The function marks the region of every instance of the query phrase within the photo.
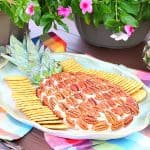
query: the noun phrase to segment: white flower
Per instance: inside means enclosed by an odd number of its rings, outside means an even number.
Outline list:
[[[150,57],[150,47],[149,50],[147,50],[146,54],[149,59]]]
[[[150,47],[150,40],[148,40],[147,43],[148,47]]]
[[[127,41],[129,37],[126,33],[122,32],[118,32],[120,33],[115,33],[110,36],[112,38],[116,40],[117,41],[124,40],[122,41]]]

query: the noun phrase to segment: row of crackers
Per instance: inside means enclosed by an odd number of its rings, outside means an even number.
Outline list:
[[[52,129],[65,129],[69,128],[64,124],[62,119],[58,118],[48,107],[43,105],[38,97],[36,97],[36,89],[32,84],[30,80],[26,77],[22,76],[8,76],[10,77],[6,77],[5,80],[10,88],[12,89],[12,96],[16,103],[16,107],[24,113],[28,119],[37,123],[47,128]]]

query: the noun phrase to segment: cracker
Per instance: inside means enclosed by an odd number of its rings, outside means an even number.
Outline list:
[[[13,94],[11,95],[22,95],[27,94],[28,97],[31,96],[35,95],[37,93],[34,91],[23,91],[25,92],[21,91],[23,92],[17,91],[13,91]]]
[[[38,100],[40,99],[34,100],[27,99],[26,101],[20,99],[18,100],[17,101],[15,98],[16,104],[20,105],[24,106],[23,105],[29,106],[33,105],[31,106],[36,105],[41,105],[41,102]]]
[[[54,116],[53,117],[45,118],[46,117],[42,118],[32,118],[32,121],[45,121],[58,120],[59,118]]]
[[[31,87],[27,86],[25,87],[24,85],[23,87],[21,86],[17,87],[19,86],[14,86],[8,85],[8,88],[9,86],[12,90],[17,91],[21,90],[24,91],[29,90],[27,91],[31,90],[29,91],[35,90],[36,92],[36,89],[32,89]],[[20,89],[19,90],[19,88],[20,88]]]
[[[35,118],[43,118],[56,117],[56,115],[54,114],[31,114],[33,115],[28,115],[28,116],[30,119]]]
[[[36,101],[35,102],[33,100],[28,100],[25,102],[25,101],[16,101],[16,105],[18,105],[18,106],[27,106],[27,107],[32,107],[34,105],[35,106],[35,105],[40,105],[41,106],[42,105],[41,102],[38,102]],[[31,105],[32,105],[32,106]]]
[[[33,108],[33,106],[22,108],[20,109],[25,112],[26,111],[32,110],[30,111],[34,110],[33,111],[40,109],[44,108],[43,107],[42,105],[40,106],[34,106]],[[45,108],[47,108],[46,106]],[[50,109],[49,111],[51,111]],[[46,111],[46,110],[45,109],[45,111]]]
[[[65,124],[58,124],[52,125],[46,124],[48,125],[42,125],[43,127],[51,129],[60,130],[64,129],[68,129],[68,126]]]
[[[4,79],[6,82],[14,84],[17,83],[23,84],[24,83],[30,83],[32,82],[28,79],[22,80],[10,80]],[[22,78],[24,78],[23,76]],[[12,77],[13,79],[13,76]]]
[[[35,96],[32,96],[33,95],[29,96],[27,95],[25,96],[25,95],[22,95],[23,94],[20,95],[18,94],[13,96],[14,99],[18,100],[18,101],[25,101],[26,102],[28,100],[29,101],[32,100],[32,101],[35,101],[36,100],[37,101],[41,100],[38,97]],[[32,97],[31,97],[32,96]]]
[[[139,86],[133,87],[132,87],[125,89],[126,92],[130,94],[131,94],[137,91],[143,87],[140,85]]]
[[[19,97],[19,94],[17,97],[13,96],[13,100],[14,98],[16,102],[23,102],[21,103],[32,102],[30,103],[35,102],[33,103],[37,102],[40,102],[41,103],[39,98],[25,97]],[[22,96],[21,94],[20,96]]]
[[[35,93],[36,89],[34,88],[31,89],[30,87],[26,88],[22,87],[19,86],[19,88],[15,88],[11,87],[12,88],[14,92],[18,92],[22,93],[27,92],[33,92],[34,91]],[[26,91],[23,91],[24,90]]]
[[[41,115],[39,114],[45,115],[50,114],[48,115],[53,114],[54,114],[51,110],[47,111],[38,109],[34,110],[33,111],[31,110],[24,112],[29,115],[33,115],[34,117],[34,113],[36,116],[36,114]]]
[[[21,80],[27,80],[29,79],[25,76],[20,76],[16,75],[14,76],[7,76],[3,79],[5,80],[8,81],[21,81],[19,80],[23,81]]]
[[[141,102],[146,96],[147,94],[145,90],[141,89],[137,91],[131,95],[137,102]]]
[[[32,86],[30,81],[6,81],[8,85],[17,86],[27,86],[34,87]]]
[[[41,103],[39,99],[30,99],[26,98],[22,99],[23,98],[19,99],[21,98],[13,98],[16,102],[16,103],[20,104],[18,103],[23,104],[28,104],[29,102],[30,105],[36,103],[42,104]]]
[[[33,87],[33,86],[26,84],[19,85],[19,83],[17,84],[11,84],[7,83],[9,87],[11,87],[13,89],[19,89],[19,88],[27,90],[25,89],[32,89]]]
[[[4,80],[6,81],[8,85],[17,86],[28,86],[33,87],[31,81],[29,80],[22,80],[14,81],[16,80],[12,81]]]
[[[63,120],[49,120],[47,121],[35,121],[38,123],[42,125],[47,125],[54,124],[58,124],[63,123]]]
[[[25,113],[30,113],[31,111],[31,114],[37,112],[49,113],[53,113],[48,107],[44,107],[40,108],[41,107],[34,109],[35,107],[32,109],[29,108],[29,107],[26,109],[24,109],[22,110],[27,112]],[[31,108],[32,108],[32,107],[31,106]]]
[[[17,107],[21,109],[22,108],[26,107],[30,107],[30,105],[26,104],[17,103],[17,105],[16,103]],[[42,105],[39,103],[38,104],[34,104],[32,105],[33,107],[40,106]]]
[[[32,117],[27,115],[27,117],[31,120],[38,122],[41,121],[39,122],[46,121],[59,120],[59,118],[55,116],[51,116],[47,117],[43,116],[39,117]]]
[[[34,101],[34,100],[39,100],[40,99],[33,95],[33,96],[31,95],[30,97],[29,95],[22,95],[22,94],[17,94],[17,95],[14,95],[12,94],[12,96],[15,100],[19,100],[20,101],[22,100],[22,101],[33,100]],[[31,96],[32,96],[32,97]]]
[[[30,103],[32,104],[28,103],[30,104],[26,103],[25,104],[23,103],[16,103],[16,106],[20,108],[21,109],[27,108],[28,109],[33,107],[37,107],[35,108],[39,107],[39,109],[41,109],[41,105],[43,104],[39,103]],[[32,105],[32,106],[31,107],[31,105]],[[42,108],[43,108],[43,107],[42,106]]]
[[[75,59],[71,58],[69,59],[68,59],[64,61],[61,62],[61,66],[63,67],[63,71],[70,71],[68,72],[73,71],[73,72],[76,71],[76,72],[79,71],[83,70],[83,66],[75,61]]]
[[[114,74],[112,78],[109,77],[108,80],[110,79],[110,81],[114,83],[118,83],[118,84],[122,82],[122,80],[123,80],[121,76],[119,75]]]

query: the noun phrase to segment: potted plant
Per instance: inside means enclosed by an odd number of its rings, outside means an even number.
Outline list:
[[[43,31],[46,32],[53,26],[57,29],[57,24],[62,25],[68,32],[68,28],[62,20],[64,17],[68,17],[72,14],[74,14],[77,27],[82,38],[86,41],[97,46],[112,47],[122,48],[123,47],[129,47],[137,44],[144,40],[144,38],[149,29],[150,23],[150,4],[149,0],[60,0],[21,0],[23,1],[17,0],[8,0],[10,8],[10,13],[7,8],[1,10],[8,14],[10,16],[14,23],[21,27],[23,26],[23,24],[28,22],[31,17],[37,25],[43,26]],[[0,3],[6,1],[6,0],[0,0]],[[0,5],[0,9],[1,8],[4,5]],[[16,7],[16,10],[11,8]],[[123,42],[118,40],[124,40]],[[139,37],[138,32],[140,35]],[[117,40],[118,42],[114,41]]]
[[[22,38],[24,33],[27,29],[27,24],[30,18],[25,12],[24,14],[25,6],[26,8],[29,2],[25,0],[21,1],[17,0],[0,0],[0,27],[1,25],[0,32],[0,45],[3,45],[8,43],[10,35],[13,34],[19,38],[20,39]]]
[[[80,9],[78,9],[78,10],[74,8],[76,24],[79,32],[82,38],[83,39],[89,43],[93,45],[104,47],[115,48],[126,48],[134,46],[142,42],[146,36],[150,28],[150,1],[148,0],[143,0],[145,1],[139,0],[120,0],[122,1],[116,0],[79,0],[78,3],[80,3]],[[77,3],[77,0],[76,2],[73,3]]]
[[[9,40],[10,35],[13,34],[18,38],[18,34],[21,39],[24,34],[24,32],[27,28],[27,25],[30,19],[33,19],[37,25],[43,26],[43,31],[46,32],[47,32],[53,24],[56,29],[56,23],[61,25],[67,30],[68,30],[67,26],[62,21],[62,16],[57,13],[57,11],[58,7],[63,3],[58,0],[12,0],[0,0],[0,26],[1,24],[0,33],[0,45],[7,44]],[[70,14],[69,12],[68,16]]]
[[[99,46],[114,48],[122,48],[134,46],[138,44],[143,41],[150,28],[150,0],[60,0],[47,0],[43,1],[43,0],[38,1],[41,9],[39,11],[33,18],[38,25],[44,26],[44,31],[46,31],[53,25],[57,28],[56,23],[61,25],[67,30],[67,26],[62,22],[62,18],[69,17],[72,12],[75,16],[75,21],[79,32],[82,38],[89,43],[94,45]]]

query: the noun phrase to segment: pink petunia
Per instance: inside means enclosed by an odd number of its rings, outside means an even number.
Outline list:
[[[26,12],[27,15],[33,16],[35,12],[34,11],[34,5],[35,4],[31,3],[27,6],[25,13]]]
[[[129,37],[130,37],[135,30],[133,26],[129,25],[125,25],[124,28],[125,31]]]
[[[67,7],[59,6],[57,10],[58,12],[58,14],[59,16],[68,17],[72,11],[73,10],[69,7]]]
[[[80,9],[81,9],[83,14],[87,13],[85,12],[92,13],[93,9],[92,4],[92,0],[81,0],[80,3]]]

